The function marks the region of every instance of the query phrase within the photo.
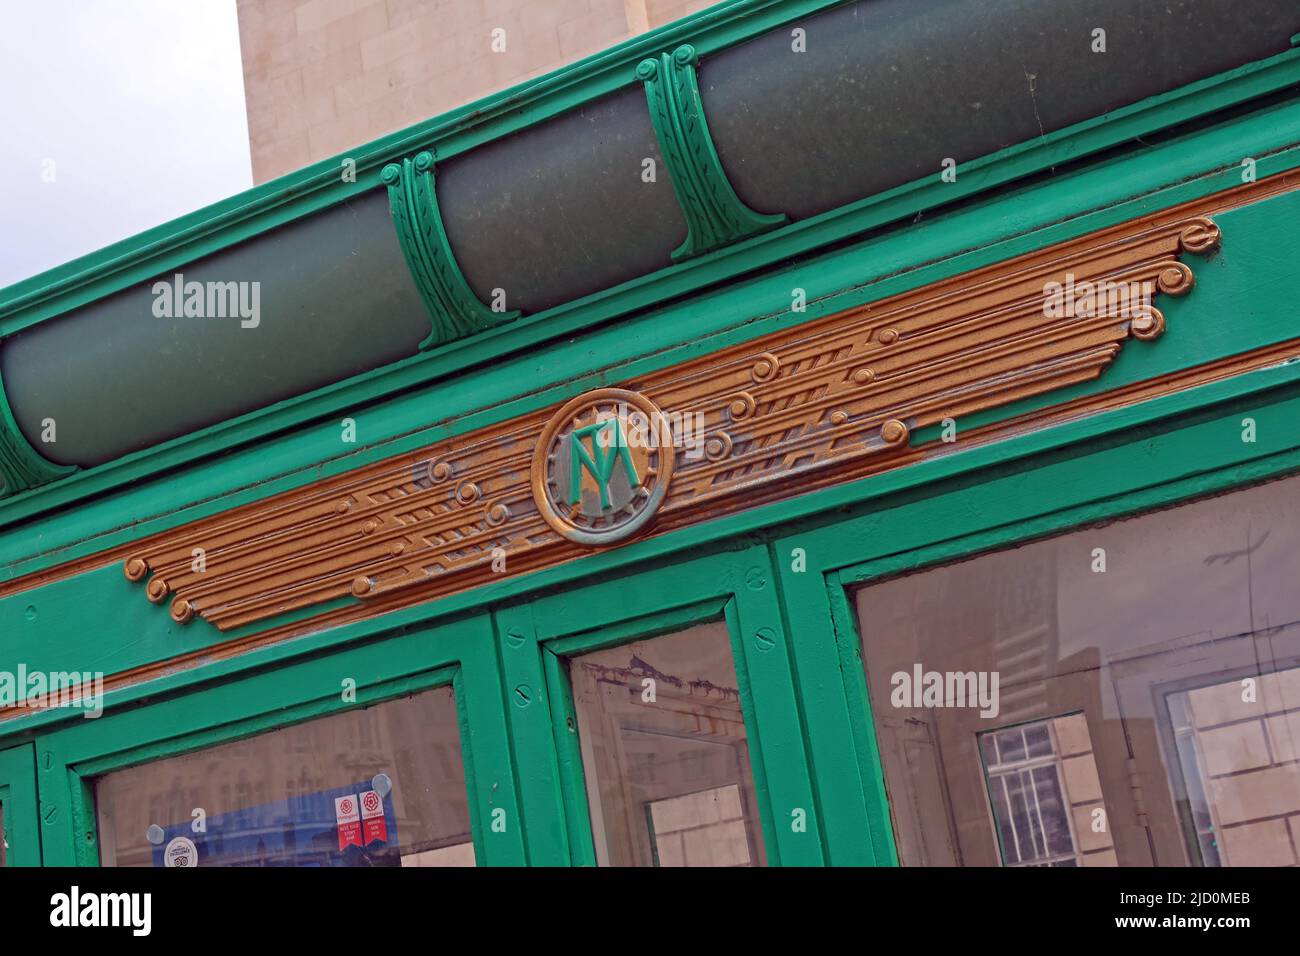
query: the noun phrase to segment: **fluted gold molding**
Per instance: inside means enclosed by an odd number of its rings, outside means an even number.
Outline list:
[[[1190,216],[1087,236],[858,309],[812,321],[622,385],[643,396],[681,425],[699,425],[695,452],[678,448],[676,473],[654,520],[640,533],[649,535],[859,475],[869,463],[901,454],[915,429],[1095,378],[1132,338],[1152,340],[1165,328],[1158,297],[1189,293],[1195,273],[1185,258],[1211,251],[1219,241],[1219,230],[1207,216]],[[127,556],[124,572],[181,623],[200,617],[224,631],[349,596],[373,603],[402,595],[401,601],[421,601],[573,559],[590,548],[557,532],[539,510],[531,482],[535,449],[557,408],[552,407],[191,525],[152,540]],[[1106,289],[1107,296],[1062,304],[1061,289]]]

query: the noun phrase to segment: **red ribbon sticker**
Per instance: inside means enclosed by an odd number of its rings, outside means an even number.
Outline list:
[[[368,846],[376,842],[386,843],[387,839],[386,821],[382,798],[375,790],[362,792],[360,799],[360,809],[364,832],[364,845]]]
[[[348,845],[353,844],[362,847],[362,829],[357,797],[353,795],[348,795],[341,797],[335,798],[336,820],[338,832],[339,850],[343,851]]]

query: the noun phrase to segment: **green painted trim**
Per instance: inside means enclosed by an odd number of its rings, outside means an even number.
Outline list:
[[[858,764],[867,804],[871,839],[877,865],[899,865],[878,743],[873,725],[864,681],[844,681],[852,736],[857,749]],[[838,573],[833,572],[826,576],[831,617],[841,674],[864,673],[858,637],[857,621]]]
[[[41,861],[40,828],[38,824],[38,811],[35,748],[30,742],[0,751],[0,810],[3,816],[0,833],[6,843],[6,868],[39,866]]]
[[[616,316],[660,306],[664,302],[892,222],[1158,130],[1300,83],[1300,50],[1290,51],[963,165],[959,183],[943,183],[937,175],[696,257],[664,270],[394,364],[251,413],[0,501],[0,526],[17,519],[6,505],[23,501],[19,513],[26,516],[213,455],[227,455],[234,446],[308,424],[311,420],[452,376],[553,339],[569,336]],[[1230,124],[1234,128],[1260,121],[1259,142],[1234,145],[1232,157],[1250,148],[1265,176],[1267,153],[1295,143],[1300,104],[1294,102]],[[1206,171],[1204,167],[1175,175],[1174,170],[1185,168],[1187,157],[1166,157],[1163,164],[1144,154],[1134,165],[1145,178],[1154,170],[1159,184],[1171,184]],[[676,313],[689,308],[696,327],[677,341],[699,339],[704,322],[717,323],[704,303],[716,296],[711,293],[706,299],[667,309]],[[853,297],[871,298],[860,261],[854,258],[857,272],[835,291],[846,294],[839,307],[851,306]],[[1000,238],[1024,226],[1000,209],[994,221]],[[814,264],[802,264],[773,275],[800,275],[795,284],[808,288],[814,281],[802,279]],[[1046,201],[1039,191],[1032,216],[1042,222]],[[789,285],[781,291],[779,315],[788,316]],[[914,236],[903,232],[893,238],[908,246]],[[1058,191],[1078,211],[1090,208]],[[1223,162],[1224,152],[1206,151],[1216,164]],[[963,248],[981,250],[988,236]],[[847,262],[842,252],[822,262]],[[810,294],[809,318],[819,314]],[[1113,198],[1117,187],[1113,181],[1104,188]],[[728,321],[752,321],[755,312]],[[765,303],[759,314],[772,316],[771,306]],[[1006,203],[1005,196],[990,196],[990,201]],[[11,330],[0,320],[0,336]],[[636,338],[625,331],[618,340]],[[1233,177],[1221,176],[1225,188]]]
[[[15,494],[78,471],[77,466],[63,466],[52,463],[39,454],[29,443],[17,424],[5,394],[3,378],[0,373],[0,498]]]
[[[557,757],[558,778],[567,830],[570,835],[570,865],[577,867],[594,867],[598,865],[593,832],[590,823],[590,803],[588,799],[572,688],[565,660],[552,648],[542,645],[543,674],[548,692],[553,743]]]
[[[840,680],[827,680],[827,675],[838,674],[840,664],[831,632],[831,613],[826,589],[817,573],[793,573],[789,562],[783,560],[781,549],[774,548],[770,555],[788,631],[799,638],[790,645],[791,665],[799,683],[799,698],[807,725],[811,780],[824,834],[824,851],[829,865],[869,866],[878,862],[872,834],[871,815],[865,796],[864,771],[853,736],[849,705]]]
[[[524,815],[522,820],[528,864],[535,866],[568,866],[582,852],[573,850],[574,833],[561,790],[561,773],[557,751],[542,650],[536,640],[532,607],[526,604],[502,609],[493,614],[500,694],[506,705],[512,761],[516,771],[516,786]]]
[[[1261,177],[1297,167],[1300,158],[1300,102],[1289,102],[1101,162],[1097,166],[1059,175],[1050,186],[1031,185],[811,260],[783,266],[740,286],[715,290],[692,301],[669,304],[629,320],[621,327],[594,328],[579,342],[558,343],[545,357],[495,358],[499,376],[466,375],[445,384],[423,384],[435,358],[471,360],[493,332],[216,426],[0,501],[0,526],[16,523],[69,503],[211,455],[222,455],[224,468],[192,470],[184,480],[126,490],[113,501],[99,500],[43,524],[41,555],[10,575],[67,558],[52,549],[71,545],[82,554],[110,545],[90,540],[103,531],[138,522],[135,532],[114,531],[109,538],[125,540],[314,480],[569,397],[586,388],[686,360],[788,326],[791,287],[808,290],[807,319],[851,308],[1240,184],[1239,154],[1255,156]],[[322,416],[346,411],[361,422],[364,447],[355,451],[338,443],[336,421],[310,424]],[[0,566],[13,565],[16,550],[37,539],[0,541]],[[631,352],[647,356],[603,371],[604,356]],[[238,448],[259,436],[279,433],[299,428],[257,448]],[[383,411],[368,414],[363,406],[391,395]],[[514,402],[524,383],[540,390]],[[430,427],[430,408],[447,417]],[[510,327],[520,331],[537,317],[529,316]],[[546,383],[572,383],[546,392]]]
[[[783,616],[775,572],[765,545],[759,543],[737,556],[743,563],[743,574],[734,584],[734,596],[727,606],[727,619],[738,664],[738,676],[747,686],[747,697],[742,695],[745,722],[759,755],[753,759],[764,784],[760,807],[764,822],[771,816],[771,832],[766,834],[768,845],[778,848],[774,860],[785,866],[823,866],[827,860],[823,818],[812,775],[807,718],[809,709],[816,709],[819,702],[805,703],[800,697],[793,665],[793,634]]]
[[[520,311],[497,312],[478,300],[463,276],[446,235],[437,202],[433,155],[427,150],[382,168],[381,178],[388,190],[391,211],[400,247],[432,322],[432,332],[418,345],[422,351],[518,319]]]
[[[486,834],[483,824],[480,800],[475,798],[480,789],[475,776],[473,754],[468,745],[472,735],[472,727],[466,702],[466,683],[462,669],[456,668],[451,669],[449,682],[452,687],[456,709],[459,738],[461,742],[467,797],[467,809],[470,820],[471,841],[477,857],[478,848],[484,846]]]
[[[717,595],[677,607],[671,607],[646,615],[634,614],[588,630],[574,633],[562,628],[545,627],[537,632],[539,639],[545,642],[546,650],[562,657],[594,651],[621,644],[648,640],[701,624],[722,621],[732,600],[731,596]]]
[[[786,828],[778,817],[772,796],[768,763],[765,757],[763,733],[757,718],[760,711],[749,671],[749,658],[747,652],[750,635],[740,617],[735,596],[726,605],[724,618],[730,644],[742,714],[742,722],[746,730],[746,743],[767,866],[779,866],[783,864],[782,853]],[[773,708],[769,705],[760,708],[764,715],[772,714]]]
[[[687,222],[687,239],[671,254],[674,262],[705,253],[784,224],[787,218],[784,214],[764,215],[749,208],[738,198],[724,171],[710,135],[698,85],[696,65],[700,59],[694,46],[683,44],[674,51],[641,61],[636,70],[636,78],[643,82],[652,123],[679,204]]]

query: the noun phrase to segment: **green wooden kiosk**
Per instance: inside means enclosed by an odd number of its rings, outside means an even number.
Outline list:
[[[256,188],[0,292],[0,810],[4,865],[1189,865],[1296,864],[1300,838],[1300,16],[1294,1],[739,0],[719,5],[566,68]]]

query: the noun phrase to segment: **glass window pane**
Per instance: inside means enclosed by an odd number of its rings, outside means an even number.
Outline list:
[[[103,865],[136,866],[453,866],[474,864],[457,708],[451,687],[440,687],[412,696],[281,728],[250,738],[109,773],[94,782]],[[152,825],[164,831],[156,844],[146,838]]]
[[[854,592],[871,703],[901,861],[921,865],[1294,865],[1300,862],[1300,558],[1300,475],[1058,536],[857,588]]]
[[[676,866],[747,866],[766,864],[736,676],[726,624],[718,623],[573,657],[569,665],[598,863],[602,865]]]

